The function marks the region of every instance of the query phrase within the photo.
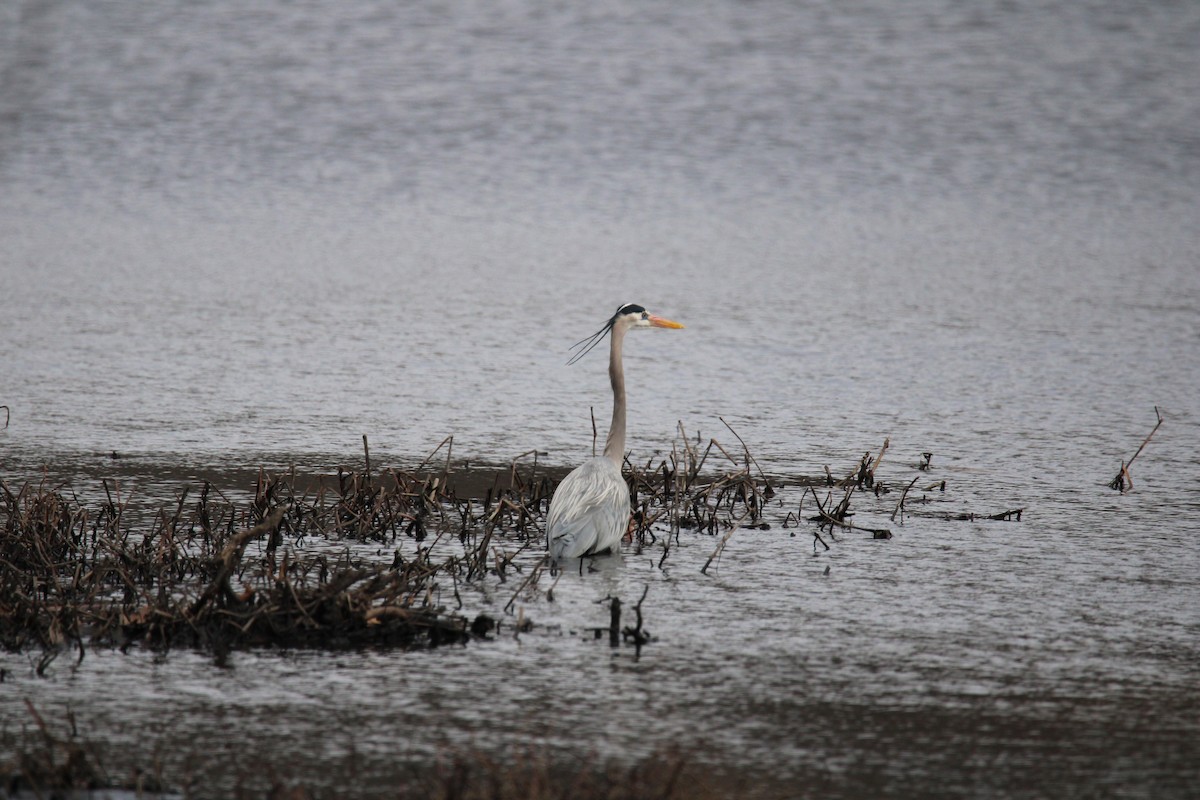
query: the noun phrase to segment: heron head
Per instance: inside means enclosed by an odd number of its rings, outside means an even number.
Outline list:
[[[643,306],[631,302],[620,306],[606,324],[593,335],[573,345],[572,349],[580,348],[568,363],[572,364],[601,342],[610,332],[614,331],[623,335],[627,330],[637,328],[657,328],[680,329],[685,326],[677,322],[650,314]]]
[[[654,327],[674,329],[679,329],[685,327],[677,322],[650,314],[643,306],[632,303],[628,303],[619,307],[609,322],[609,327],[614,328],[619,325],[625,328],[650,328]]]

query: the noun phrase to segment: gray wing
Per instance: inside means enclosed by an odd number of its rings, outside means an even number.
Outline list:
[[[568,474],[558,486],[551,502],[547,520],[547,531],[551,555],[555,559],[576,558],[586,554],[616,548],[626,531],[630,512],[629,491],[618,466],[608,458],[598,457],[586,462]]]

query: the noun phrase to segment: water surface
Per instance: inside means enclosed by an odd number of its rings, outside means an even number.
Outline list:
[[[591,407],[603,431],[610,408],[602,353],[567,368],[568,345],[594,331],[621,302],[636,301],[689,327],[629,339],[630,456],[641,463],[669,452],[678,428],[736,447],[726,419],[782,488],[767,530],[735,534],[714,577],[698,573],[715,541],[687,534],[661,570],[657,553],[635,554],[526,602],[532,633],[428,653],[237,653],[224,671],[202,655],[92,652],[73,670],[64,657],[39,681],[24,654],[5,654],[4,724],[25,725],[24,697],[55,719],[68,706],[117,759],[144,763],[158,747],[177,776],[229,762],[256,776],[268,742],[273,767],[326,793],[392,788],[447,746],[634,760],[672,743],[763,796],[1186,796],[1197,782],[1200,507],[1195,493],[1200,437],[1200,236],[1200,8],[1193,4],[1033,3],[806,6],[709,2],[677,9],[512,2],[395,8],[385,4],[10,3],[0,8],[0,390],[12,422],[0,435],[0,477],[14,484],[50,469],[84,495],[108,475],[149,499],[169,497],[190,474],[248,475],[261,464],[325,470],[359,462],[365,433],[377,464],[414,465],[450,434],[458,457],[496,465],[536,448],[543,463],[566,468],[591,453]],[[894,528],[888,543],[850,535],[814,556],[810,535],[781,526],[802,498],[796,476],[846,472],[888,436],[882,479],[906,485],[926,450],[947,489],[935,509],[987,513],[1024,507],[1021,523],[887,520],[893,501],[864,502],[857,522]],[[657,639],[638,656],[580,633],[606,620],[602,597],[637,598],[648,584],[647,625]],[[1153,426],[1156,405],[1167,420],[1134,466],[1135,492],[1121,497],[1104,486]],[[483,585],[470,608],[498,613],[511,590]]]

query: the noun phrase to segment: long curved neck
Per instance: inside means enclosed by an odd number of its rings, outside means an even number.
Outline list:
[[[613,404],[612,419],[604,450],[604,456],[614,461],[620,467],[624,458],[626,435],[626,400],[622,353],[624,330],[620,328],[614,328],[611,336],[609,373],[613,392]]]

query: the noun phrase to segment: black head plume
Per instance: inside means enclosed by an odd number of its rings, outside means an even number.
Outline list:
[[[572,345],[570,350],[583,347],[570,358],[568,365],[574,364],[601,342],[610,332],[618,318],[626,314],[635,313],[642,314],[646,310],[640,305],[630,303],[621,305],[604,326],[594,334]]]

